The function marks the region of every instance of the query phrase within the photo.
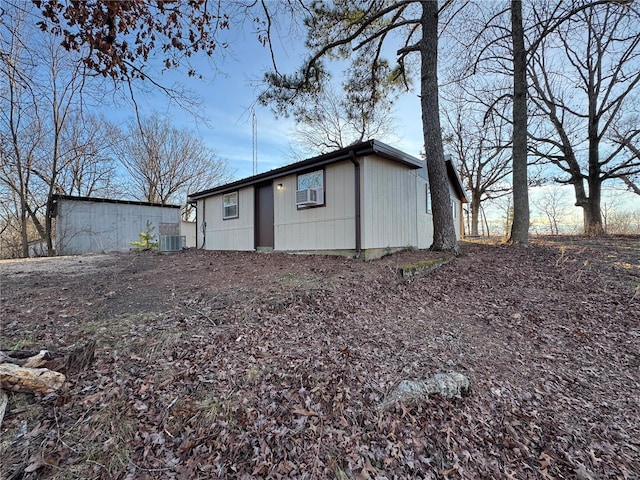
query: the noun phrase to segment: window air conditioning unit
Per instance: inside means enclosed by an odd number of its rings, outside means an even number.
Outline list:
[[[311,189],[297,190],[296,193],[296,206],[304,206],[321,205],[324,203],[323,194],[323,188],[309,188]]]

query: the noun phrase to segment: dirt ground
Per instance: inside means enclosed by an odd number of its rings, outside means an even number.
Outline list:
[[[398,268],[442,255],[426,251],[405,252],[369,262],[333,257],[187,250],[176,254],[134,253],[1,262],[0,349],[49,349],[63,354],[94,339],[97,343],[94,361],[83,371],[66,371],[62,363],[49,365],[68,375],[64,389],[49,395],[11,393],[0,437],[0,479],[291,478],[392,478],[640,479],[640,237],[606,238],[558,237],[535,239],[529,249],[482,243],[462,243],[462,254],[425,277],[403,282]],[[423,379],[448,370],[470,377],[471,395],[451,400],[433,396],[423,402],[381,410],[385,397],[402,379]]]

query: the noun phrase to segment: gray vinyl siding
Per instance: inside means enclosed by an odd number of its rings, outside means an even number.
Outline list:
[[[433,217],[431,212],[427,212],[426,207],[426,185],[428,181],[425,177],[418,175],[416,178],[416,189],[417,193],[416,200],[416,213],[417,235],[417,242],[416,247],[420,249],[425,249],[430,247],[433,241]]]
[[[378,157],[369,156],[361,160],[362,170],[362,215],[363,225],[362,249],[391,248],[400,248],[418,245],[417,213],[417,172],[389,160]]]
[[[291,251],[350,252],[356,249],[355,166],[350,160],[340,160],[332,163],[296,169],[296,173],[283,172],[266,179],[260,178],[261,183],[272,181],[274,201],[274,251]],[[391,160],[376,153],[358,157],[360,170],[361,248],[372,252],[409,247],[427,249],[433,242],[433,216],[426,211],[426,195],[427,173],[426,168]],[[202,222],[204,217],[206,238],[204,248],[226,250],[253,250],[255,245],[254,185],[246,186],[239,182],[239,218],[230,220],[222,220],[222,192],[197,200],[198,216],[198,245],[202,247]],[[296,195],[298,175],[324,169],[323,189],[325,205],[306,208],[296,208]],[[452,203],[456,207],[455,226],[459,238],[461,229],[461,204],[451,183]]]
[[[355,208],[354,185],[354,165],[350,162],[343,162],[326,166],[324,178],[324,206],[301,209],[296,208],[295,194],[297,187],[297,175],[293,174],[274,180],[274,250],[286,251],[341,250],[355,248]],[[278,189],[277,184],[282,184],[282,188]]]
[[[463,227],[463,218],[462,203],[458,197],[454,188],[450,182],[449,184],[452,206],[452,211],[454,216],[453,221],[456,233],[457,238],[460,239],[462,235]]]
[[[254,191],[252,186],[238,191],[238,218],[223,220],[223,194],[218,194],[198,201],[199,228],[198,235],[198,245],[202,246],[202,221],[204,216],[204,223],[205,241],[204,248],[210,250],[254,250]]]

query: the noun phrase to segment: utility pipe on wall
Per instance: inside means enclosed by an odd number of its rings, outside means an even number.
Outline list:
[[[351,149],[349,153],[351,162],[354,164],[354,180],[355,202],[355,247],[356,251],[355,258],[360,258],[361,254],[361,211],[360,188],[360,164],[355,155],[354,151]]]

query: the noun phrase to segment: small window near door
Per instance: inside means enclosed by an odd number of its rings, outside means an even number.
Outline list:
[[[238,218],[238,191],[226,194],[223,195],[223,220]]]

